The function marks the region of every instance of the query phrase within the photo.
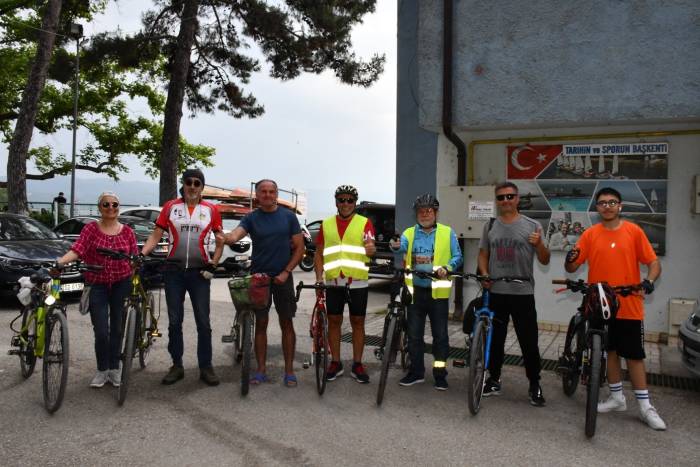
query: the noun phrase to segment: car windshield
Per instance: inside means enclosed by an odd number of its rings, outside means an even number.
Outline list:
[[[147,220],[143,220],[131,219],[127,220],[121,219],[121,221],[127,224],[133,229],[135,234],[137,238],[141,238],[148,237],[154,229],[155,225],[154,223]]]
[[[239,224],[240,223],[240,219],[222,219],[223,230],[227,232],[232,230],[236,228]]]
[[[3,217],[0,217],[0,241],[35,240],[40,240],[55,239],[59,238],[56,234],[47,227],[35,220],[29,218],[15,217]]]

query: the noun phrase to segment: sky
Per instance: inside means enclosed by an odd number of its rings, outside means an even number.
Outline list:
[[[190,119],[185,108],[180,131],[190,143],[204,144],[215,148],[214,167],[204,170],[208,184],[226,187],[250,187],[250,182],[262,178],[273,178],[283,188],[307,192],[309,211],[326,214],[334,211],[333,192],[339,184],[351,184],[358,188],[361,200],[394,202],[395,187],[396,55],[397,18],[396,1],[378,0],[375,13],[367,16],[364,22],[353,30],[353,45],[357,56],[367,59],[374,53],[386,54],[385,72],[376,83],[368,89],[343,85],[329,72],[318,75],[306,74],[287,82],[272,79],[266,74],[267,66],[262,62],[263,70],[252,77],[245,90],[253,93],[265,108],[264,115],[256,119],[235,119],[225,114],[202,114]],[[106,12],[84,27],[86,37],[99,32],[119,28],[125,32],[133,32],[140,27],[140,17],[147,3],[142,0],[111,1]],[[64,154],[71,154],[71,136],[69,132],[47,137],[35,131],[31,145],[51,144]],[[129,173],[121,176],[124,181],[151,181],[133,158],[129,158]],[[7,148],[0,145],[0,177],[6,176]],[[144,113],[144,107],[137,102],[128,107],[135,114]],[[77,147],[87,143],[88,134],[79,133]],[[79,171],[77,178],[94,178],[99,176]],[[30,165],[27,172],[36,172]]]

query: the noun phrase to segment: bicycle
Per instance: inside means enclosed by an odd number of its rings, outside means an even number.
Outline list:
[[[221,339],[223,343],[234,343],[234,364],[241,364],[240,380],[241,384],[241,395],[246,397],[249,391],[251,362],[253,350],[253,337],[255,332],[256,310],[268,308],[270,297],[270,288],[273,278],[263,274],[248,275],[247,270],[241,267],[234,275],[228,284],[235,311],[234,321],[229,334],[223,335]]]
[[[311,362],[305,361],[304,368],[306,369],[311,365],[315,366],[316,385],[318,394],[323,395],[327,382],[328,360],[330,353],[330,346],[328,336],[328,317],[325,302],[325,296],[323,292],[330,289],[344,289],[348,303],[350,302],[350,293],[349,285],[342,286],[328,285],[323,284],[305,285],[300,281],[296,288],[296,301],[299,301],[302,289],[313,289],[317,291],[317,295],[310,322],[310,336],[312,340],[311,358]]]
[[[616,312],[616,305],[610,302],[604,288],[611,289],[613,294],[625,296],[642,289],[641,284],[610,287],[605,283],[587,283],[582,280],[557,279],[551,282],[565,287],[554,292],[559,293],[567,289],[584,295],[580,306],[570,320],[565,340],[564,350],[558,361],[557,373],[561,374],[564,394],[571,397],[575,392],[579,382],[587,387],[585,429],[585,435],[589,438],[594,436],[596,427],[599,392],[607,377],[606,350],[608,339],[608,324]]]
[[[120,360],[121,364],[121,380],[117,390],[117,401],[120,406],[125,402],[129,386],[131,369],[134,356],[138,353],[140,367],[143,369],[147,367],[151,350],[156,338],[163,337],[158,328],[158,320],[160,316],[160,302],[156,314],[155,298],[152,292],[146,290],[142,275],[143,267],[147,264],[178,264],[179,260],[167,258],[156,258],[139,255],[131,255],[120,251],[103,248],[97,248],[97,252],[101,255],[120,260],[128,260],[132,264],[131,290],[125,301],[121,332]]]
[[[389,367],[396,362],[396,357],[400,352],[400,364],[402,369],[407,370],[410,365],[408,346],[407,307],[412,303],[412,297],[405,282],[405,274],[425,274],[420,271],[405,269],[396,269],[392,280],[390,292],[390,301],[388,305],[388,311],[385,319],[382,337],[382,345],[374,351],[375,357],[382,362],[376,401],[377,405],[382,405],[388,375]]]
[[[472,331],[465,339],[469,357],[469,369],[467,375],[467,383],[468,395],[467,400],[470,413],[475,416],[479,411],[485,382],[486,372],[489,368],[490,352],[493,328],[494,311],[490,309],[490,290],[482,286],[481,305],[476,307],[473,312],[475,321],[471,327]],[[497,281],[520,283],[527,282],[530,278],[505,276],[501,277],[494,277],[469,273],[456,273],[450,272],[449,276],[476,280],[480,285],[487,281],[492,283]],[[465,320],[471,317],[465,316]]]
[[[92,271],[101,270],[101,266],[90,265],[77,262],[70,265],[61,266],[56,263],[37,263],[22,261],[13,262],[19,271],[28,268],[37,270],[29,278],[23,277],[19,281],[21,285],[18,296],[23,306],[19,314],[10,324],[11,330],[15,333],[11,340],[11,346],[17,348],[8,350],[8,355],[18,355],[20,360],[21,374],[26,379],[30,377],[34,371],[37,358],[43,358],[42,373],[43,396],[45,409],[51,414],[59,409],[63,400],[67,383],[69,360],[68,324],[66,317],[66,304],[60,299],[61,285],[60,273],[65,270]],[[21,329],[16,329],[13,325],[21,316]]]

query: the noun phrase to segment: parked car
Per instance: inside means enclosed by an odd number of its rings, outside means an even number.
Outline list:
[[[682,363],[688,370],[696,376],[700,377],[700,307],[696,307],[696,309],[691,313],[686,321],[682,323],[679,329],[679,335],[678,344],[679,350],[682,356]]]
[[[146,219],[154,223],[155,223],[160,214],[161,208],[152,206],[142,206],[138,207],[125,208],[120,210],[120,215],[134,216]]]
[[[66,253],[70,248],[71,242],[61,238],[49,228],[34,219],[24,216],[5,213],[0,213],[0,289],[5,291],[12,290],[20,277],[31,275],[35,270],[28,268],[17,268],[13,263],[29,261],[52,262]],[[62,285],[62,292],[81,292],[84,286],[82,274],[76,271],[66,271],[61,275]]]
[[[225,245],[219,263],[219,267],[216,273],[229,273],[243,269],[246,270],[250,268],[251,261],[250,260],[252,252],[252,239],[247,235],[233,245]],[[224,218],[222,221],[224,233],[228,233],[237,227],[240,223],[240,219]],[[210,255],[213,255],[215,248],[215,242],[212,233],[209,249]]]
[[[392,204],[376,203],[367,201],[363,201],[358,204],[357,213],[368,218],[374,226],[376,235],[376,254],[372,258],[369,271],[370,276],[383,277],[393,274],[394,264],[394,254],[389,247],[389,242],[393,236],[397,234],[395,224],[395,206]]]

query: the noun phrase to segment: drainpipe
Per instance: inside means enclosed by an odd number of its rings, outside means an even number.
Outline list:
[[[452,129],[453,79],[453,42],[454,4],[453,0],[444,0],[443,29],[443,110],[442,115],[443,131],[446,137],[457,147],[458,168],[457,170],[458,176],[457,186],[462,186],[466,184],[467,153],[465,144]],[[455,278],[455,290],[453,319],[461,319],[463,312],[463,278]],[[465,253],[465,240],[460,237],[459,242],[461,250]]]

